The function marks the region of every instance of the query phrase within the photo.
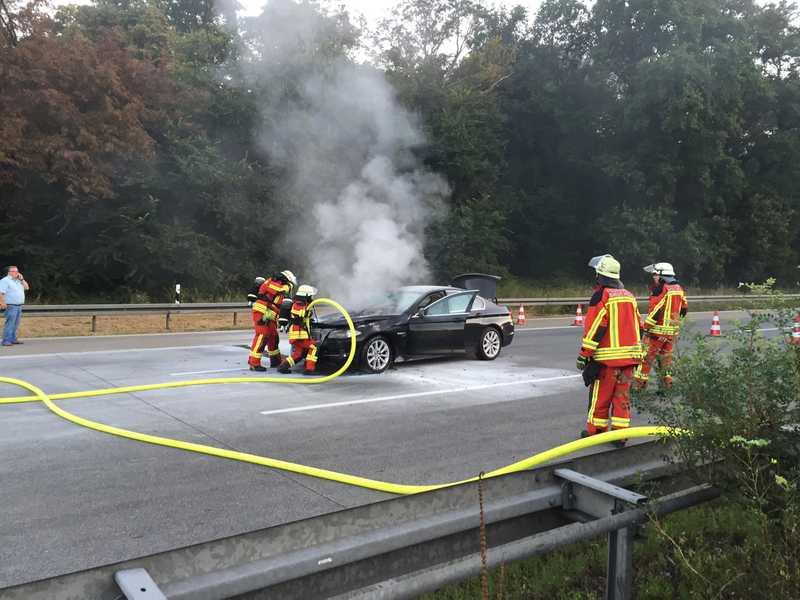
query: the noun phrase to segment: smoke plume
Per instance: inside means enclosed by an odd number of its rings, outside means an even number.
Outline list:
[[[282,192],[293,214],[284,243],[304,264],[298,269],[301,282],[309,283],[354,309],[401,285],[429,282],[430,269],[423,255],[424,228],[441,208],[449,190],[444,178],[425,169],[413,151],[425,142],[415,118],[401,106],[383,73],[372,67],[354,64],[340,53],[326,54],[342,40],[342,22],[320,14],[312,4],[297,4],[289,0],[272,0],[260,17],[250,20],[245,28],[252,59],[245,72],[248,82],[258,86],[263,95],[263,124],[258,140],[274,164],[280,166],[286,180]]]

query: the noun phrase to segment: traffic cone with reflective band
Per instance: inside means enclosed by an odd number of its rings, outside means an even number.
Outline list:
[[[790,343],[794,345],[800,345],[800,313],[795,318],[793,326],[791,338]]]
[[[721,336],[721,328],[719,315],[719,311],[715,311],[712,320],[710,331],[710,336]]]
[[[582,306],[580,303],[577,308],[575,318],[572,325],[574,326],[578,326],[583,325],[584,321],[582,313]]]
[[[518,325],[525,325],[526,323],[526,319],[523,305],[520,305],[518,316],[516,323]]]

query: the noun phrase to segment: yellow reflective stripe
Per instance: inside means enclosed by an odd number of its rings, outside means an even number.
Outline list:
[[[262,353],[257,351],[259,347],[260,349],[262,338],[263,340],[263,334],[259,334],[254,343],[250,353],[250,357],[258,359],[262,358]]]
[[[594,354],[594,358],[599,360],[602,359],[627,358],[641,358],[643,353],[641,345],[634,346],[629,346],[614,348],[599,348]]]
[[[297,332],[289,332],[289,340],[292,341],[310,339],[308,332],[304,331]]]
[[[630,423],[630,418],[613,417],[612,415],[611,422],[613,426],[622,427],[628,427]]]
[[[596,405],[599,389],[599,379],[596,379],[593,384],[592,391],[591,401],[587,417],[587,421],[591,423],[592,422],[593,414]]]
[[[294,367],[296,364],[295,360],[290,356],[288,356],[287,355],[286,360],[290,367]]]
[[[266,306],[260,303],[257,302],[253,304],[252,309],[253,311],[261,313],[265,313],[267,309],[266,310]]]
[[[607,313],[607,308],[604,306],[602,310],[597,314],[595,319],[584,338],[585,339],[593,340],[602,320]]]
[[[671,321],[672,299],[673,295],[671,293],[667,293],[665,300],[665,308],[662,321],[664,325],[668,325]]]
[[[312,362],[317,362],[317,347],[313,346],[309,351],[306,357],[306,360]]]
[[[648,314],[645,322],[651,325],[656,325],[657,323],[654,318],[654,315],[664,306],[667,296],[665,296]]]
[[[672,336],[676,335],[679,331],[679,327],[675,326],[656,325],[649,328],[648,332],[655,334],[659,334],[663,335]]]
[[[593,357],[598,360],[620,358],[641,358],[641,352],[634,350],[628,351],[616,352],[607,352],[600,355],[596,353]]]
[[[590,339],[584,338],[582,342],[583,347],[585,347],[589,349],[595,349],[599,346],[599,342]]]
[[[614,302],[611,306],[609,327],[611,331],[610,340],[610,347],[615,348],[619,346],[619,302]]]
[[[595,426],[602,427],[606,427],[608,424],[608,419],[599,419],[595,418],[591,420],[591,424]]]
[[[269,350],[268,352],[268,356],[271,357],[279,356],[280,354],[280,350],[278,349],[274,349],[276,350]]]

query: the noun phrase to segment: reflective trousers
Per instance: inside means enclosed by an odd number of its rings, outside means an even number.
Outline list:
[[[291,368],[298,364],[301,360],[305,359],[304,369],[306,373],[314,372],[317,364],[317,347],[314,339],[306,339],[302,340],[290,340],[292,350],[291,355],[284,358],[283,363]]]
[[[279,347],[278,326],[276,320],[270,320],[262,324],[260,320],[263,314],[257,311],[252,312],[255,333],[253,341],[250,348],[250,352],[248,362],[250,366],[257,366],[261,364],[261,359],[266,347],[270,360],[270,365],[275,367],[279,365],[281,357]]]
[[[672,370],[673,358],[674,338],[670,336],[659,336],[650,334],[646,334],[643,341],[646,350],[643,363],[636,369],[635,376],[637,389],[644,389],[647,385],[650,373],[656,362],[658,362],[658,368],[661,375],[663,384],[665,388],[670,388],[673,382]]]
[[[587,420],[587,432],[592,435],[607,431],[610,423],[612,430],[630,427],[630,389],[633,378],[634,365],[623,367],[617,367],[603,366],[590,389],[590,402]]]

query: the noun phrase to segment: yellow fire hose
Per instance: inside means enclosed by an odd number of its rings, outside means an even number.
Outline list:
[[[327,376],[310,378],[249,377],[206,379],[102,389],[70,393],[49,395],[35,385],[14,378],[0,377],[0,382],[15,385],[32,392],[33,396],[0,398],[0,404],[7,404],[27,402],[42,402],[55,414],[78,425],[105,433],[143,442],[269,467],[364,488],[401,495],[418,493],[452,486],[478,480],[477,476],[465,480],[448,483],[424,485],[410,485],[385,482],[248,453],[241,452],[136,432],[89,420],[68,412],[55,404],[53,400],[107,395],[188,386],[227,383],[252,383],[256,382],[318,384],[333,380],[344,372],[354,360],[356,342],[355,329],[351,318],[341,305],[330,299],[321,298],[314,301],[310,307],[318,303],[330,304],[345,317],[351,336],[350,352],[345,363],[335,372]],[[529,469],[574,452],[614,440],[669,435],[675,433],[668,428],[659,426],[647,426],[609,432],[567,443],[482,475],[484,479]]]

